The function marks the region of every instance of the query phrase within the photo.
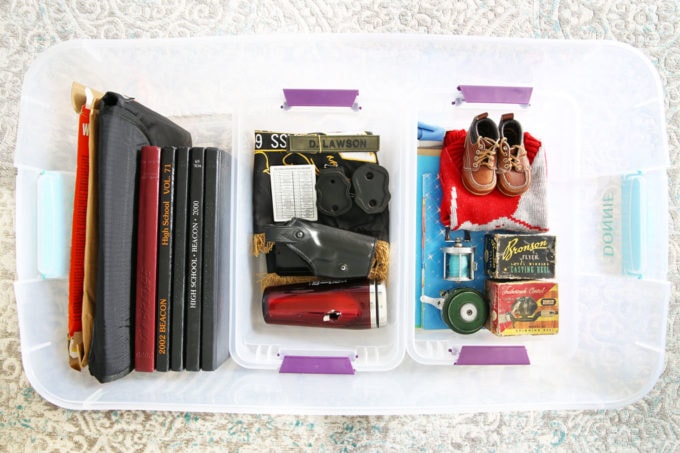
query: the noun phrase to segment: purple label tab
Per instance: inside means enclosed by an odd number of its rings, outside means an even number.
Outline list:
[[[460,85],[457,89],[461,92],[464,101],[470,103],[493,103],[516,104],[529,105],[533,89],[532,87],[493,86],[467,85]]]
[[[356,100],[359,93],[357,89],[282,89],[286,100],[286,106],[290,107],[297,106],[318,106],[341,107],[354,107]]]
[[[529,365],[530,361],[525,346],[463,346],[456,362],[455,365]]]
[[[349,357],[321,357],[299,356],[284,356],[283,362],[279,371],[281,373],[295,373],[318,374],[356,374],[352,365]]]

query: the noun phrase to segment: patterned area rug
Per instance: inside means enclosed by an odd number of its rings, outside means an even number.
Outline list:
[[[25,73],[37,55],[58,42],[78,38],[192,37],[196,36],[282,32],[374,32],[452,34],[565,39],[613,39],[636,46],[653,62],[664,84],[671,162],[669,173],[671,262],[669,281],[679,283],[680,210],[680,4],[676,1],[594,0],[579,2],[574,0],[518,2],[499,0],[392,2],[373,0],[330,2],[319,0],[248,0],[188,2],[184,0],[26,1],[0,1],[0,216],[0,450],[21,451],[209,451],[213,450],[272,451],[307,449],[317,451],[362,451],[447,450],[464,451],[615,450],[670,451],[676,448],[680,431],[680,340],[673,335],[680,316],[676,290],[672,294],[668,319],[665,371],[650,393],[638,402],[620,410],[558,412],[523,412],[428,416],[352,417],[336,416],[285,416],[123,411],[77,412],[58,408],[43,400],[31,387],[22,370],[17,312],[12,285],[15,277],[14,188],[15,184],[13,163],[21,85]]]

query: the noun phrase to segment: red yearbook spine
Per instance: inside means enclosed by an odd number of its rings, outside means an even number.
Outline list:
[[[161,148],[154,146],[144,146],[141,151],[137,225],[137,256],[135,314],[135,370],[151,372],[155,370],[155,348],[157,249],[159,201],[159,187]]]

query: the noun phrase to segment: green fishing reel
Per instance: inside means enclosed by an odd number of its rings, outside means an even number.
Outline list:
[[[487,303],[482,294],[478,291],[471,288],[459,288],[445,294],[441,313],[443,321],[454,331],[461,334],[471,334],[476,332],[482,328],[488,319],[489,313],[489,308]]]

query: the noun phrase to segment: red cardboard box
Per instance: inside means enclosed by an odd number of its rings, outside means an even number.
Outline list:
[[[490,306],[490,314],[487,323],[487,328],[496,335],[501,336],[528,335],[543,335],[556,334],[559,330],[559,311],[558,284],[553,281],[538,280],[524,281],[501,281],[487,280],[486,288]]]

